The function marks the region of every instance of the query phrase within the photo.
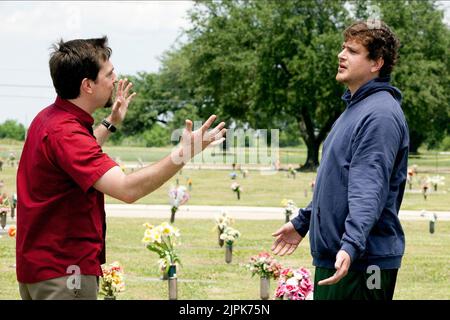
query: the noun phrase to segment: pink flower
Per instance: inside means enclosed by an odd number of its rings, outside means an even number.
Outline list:
[[[290,300],[305,300],[307,296],[313,292],[313,283],[310,278],[310,273],[308,269],[304,268],[300,268],[294,271],[290,268],[285,268],[280,271],[281,275],[280,275],[277,288],[275,292],[275,296],[279,297],[283,296]]]
[[[291,277],[292,275],[292,270],[290,268],[286,268],[281,271],[281,276],[287,277]]]
[[[270,278],[277,279],[280,274],[281,266],[275,259],[271,257],[269,253],[265,252],[261,252],[258,254],[250,258],[249,264],[246,265],[252,272],[253,275],[257,274],[262,277],[266,277]]]
[[[303,267],[301,269],[300,267],[297,271],[305,278],[309,278],[310,277],[310,273],[309,270]]]
[[[276,297],[280,297],[285,296],[283,295],[287,292],[286,290],[286,286],[283,284],[282,284],[278,286],[276,290],[275,295]]]

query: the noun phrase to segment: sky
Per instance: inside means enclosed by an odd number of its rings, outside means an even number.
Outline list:
[[[117,74],[135,74],[140,71],[157,72],[160,66],[159,59],[163,53],[174,45],[181,35],[181,30],[188,27],[187,10],[193,7],[192,1],[173,1],[0,1],[0,124],[10,118],[28,126],[38,112],[53,102],[55,95],[48,68],[48,63],[51,45],[61,39],[89,38],[107,35],[113,52],[111,59]],[[450,1],[439,1],[445,10],[445,21],[450,26]]]
[[[51,46],[60,39],[69,40],[77,38],[92,38],[107,35],[113,52],[111,58],[116,74],[135,74],[139,71],[157,72],[160,66],[159,57],[174,44],[181,33],[181,29],[188,26],[187,11],[194,4],[189,1],[88,1],[60,1],[42,2],[34,1],[1,1],[0,9],[0,124],[7,119],[14,119],[27,126],[38,112],[53,102],[56,97],[49,72],[48,63]]]

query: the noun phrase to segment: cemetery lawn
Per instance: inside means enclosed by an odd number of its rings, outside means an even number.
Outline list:
[[[250,170],[248,178],[244,179],[241,172],[237,171],[237,180],[230,180],[232,169],[231,163],[228,170],[184,169],[161,187],[153,193],[138,200],[135,204],[168,204],[168,191],[170,187],[176,184],[177,179],[180,184],[186,185],[188,178],[192,179],[193,187],[188,205],[247,206],[260,206],[279,207],[283,198],[294,200],[299,207],[305,207],[312,199],[311,182],[317,177],[315,172],[297,172],[295,179],[288,177],[287,171],[280,171],[275,174],[265,175],[256,170]],[[418,168],[418,173],[413,180],[412,190],[406,187],[401,209],[408,210],[450,211],[450,154],[444,153],[439,154],[434,151],[421,150],[421,155],[410,155],[409,166],[416,164]],[[139,158],[146,164],[157,161],[170,153],[171,148],[153,148],[110,146],[105,146],[103,150],[113,158],[119,157],[125,165],[136,165]],[[280,155],[281,165],[286,167],[289,163],[296,167],[306,159],[306,147],[280,148]],[[438,186],[438,191],[429,190],[429,194],[426,201],[421,192],[420,180],[437,174],[444,176],[445,185]],[[0,173],[0,177],[5,183],[4,191],[11,193],[16,191],[16,178],[17,166],[12,168],[5,163]],[[0,157],[6,159],[10,151],[14,151],[19,159],[23,143],[0,140]],[[241,198],[239,202],[230,187],[233,181],[240,183],[242,188]],[[123,203],[106,195],[105,199],[106,203]],[[128,168],[125,172],[130,173],[132,169]],[[206,158],[212,160],[208,154]]]
[[[253,256],[263,250],[269,251],[272,243],[271,233],[283,224],[283,217],[278,221],[259,221],[237,220],[234,226],[243,234],[237,241],[233,250],[233,260],[231,264],[226,264],[224,259],[225,249],[218,246],[216,232],[212,231],[214,224],[214,216],[209,220],[176,219],[175,224],[181,231],[181,243],[178,248],[183,265],[177,267],[178,283],[178,300],[220,300],[224,299],[237,300],[247,299],[259,300],[259,280],[256,276],[252,278],[250,272],[242,266]],[[435,234],[428,233],[428,221],[402,221],[406,237],[406,251],[398,277],[394,299],[450,299],[449,284],[450,221],[437,221]],[[119,261],[123,266],[125,271],[126,291],[119,294],[118,299],[147,299],[168,300],[168,286],[166,281],[159,280],[160,275],[157,269],[157,255],[145,248],[141,242],[144,230],[143,223],[148,222],[156,225],[164,220],[159,219],[109,218],[107,236],[107,262]],[[15,240],[4,235],[0,240],[0,299],[20,299],[16,282],[15,269],[11,267],[15,262]],[[296,252],[290,256],[276,258],[285,266],[297,267],[304,266],[314,272],[311,262],[308,238],[305,238]],[[271,292],[275,290],[275,282],[271,279]]]
[[[156,191],[138,200],[134,204],[168,204],[168,192],[171,186],[175,186],[177,178],[180,184],[187,186],[188,178],[192,179],[192,191],[189,192],[191,197],[187,204],[192,205],[243,206],[256,206],[281,207],[281,202],[283,198],[294,200],[298,207],[306,207],[312,198],[311,181],[316,178],[316,173],[297,173],[296,178],[287,178],[287,171],[280,171],[275,174],[263,175],[258,171],[250,171],[248,177],[244,179],[241,173],[237,172],[238,176],[236,180],[232,180],[229,175],[233,171],[231,170],[182,169],[181,174],[177,174]],[[439,174],[445,177],[445,185],[439,186],[437,192],[431,190],[426,201],[419,188],[418,180],[427,175],[419,173],[410,191],[407,185],[401,209],[405,210],[450,211],[450,174]],[[5,185],[4,191],[10,193],[15,192],[17,168],[4,167],[0,175],[0,179],[4,179]],[[242,187],[241,199],[237,201],[237,197],[230,187],[233,181],[238,182]],[[105,195],[105,202],[113,204],[124,204],[119,200]]]

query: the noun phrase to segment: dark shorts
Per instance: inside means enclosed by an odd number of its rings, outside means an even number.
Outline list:
[[[348,274],[337,283],[333,285],[323,285],[319,286],[317,283],[321,280],[331,277],[336,271],[335,269],[320,268],[316,267],[315,271],[314,288],[314,300],[392,300],[394,293],[398,269],[380,270],[378,274],[374,272],[368,273],[364,271],[349,271]]]

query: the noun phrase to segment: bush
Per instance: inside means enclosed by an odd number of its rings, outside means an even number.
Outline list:
[[[450,136],[446,136],[442,141],[440,144],[438,149],[442,151],[450,151]]]
[[[141,138],[144,140],[146,148],[147,147],[161,147],[170,145],[171,141],[170,140],[170,133],[169,129],[158,124],[156,124],[150,129],[145,131],[145,132],[141,134]]]
[[[4,123],[0,124],[0,139],[7,138],[15,140],[24,141],[25,137],[26,130],[24,126],[16,121],[17,120],[6,120]]]

